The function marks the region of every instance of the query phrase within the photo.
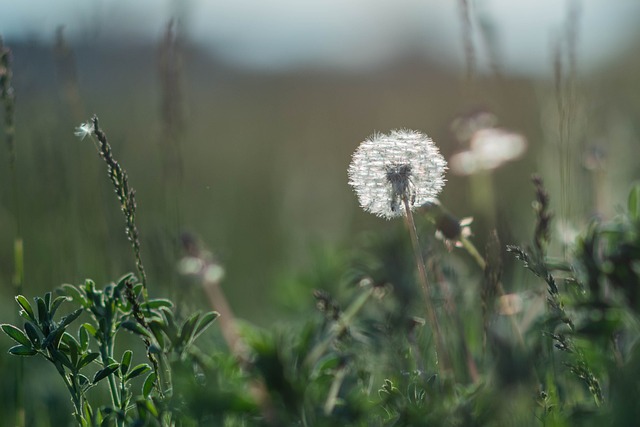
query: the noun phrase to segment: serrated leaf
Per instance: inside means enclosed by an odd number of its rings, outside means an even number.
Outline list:
[[[32,356],[38,353],[37,352],[36,350],[30,346],[21,345],[17,345],[10,348],[8,351],[11,354],[19,356]]]
[[[120,366],[121,371],[123,375],[126,375],[131,363],[132,355],[133,354],[131,350],[126,350],[123,355],[122,358]]]
[[[151,372],[147,377],[144,382],[142,388],[142,396],[146,399],[148,399],[150,395],[156,381],[156,374],[155,372]]]
[[[28,301],[24,296],[20,295],[19,295],[15,297],[16,302],[17,302],[32,321],[37,321],[33,309]]]
[[[117,363],[113,363],[98,371],[94,376],[92,383],[94,384],[114,373],[115,371],[119,369],[119,364]]]
[[[2,324],[0,326],[3,331],[11,338],[18,343],[28,347],[32,347],[32,343],[22,330],[10,324]]]
[[[126,321],[121,323],[121,327],[141,336],[151,337],[150,333],[142,326],[138,323],[132,320],[128,320]]]
[[[97,352],[92,352],[82,356],[78,364],[78,370],[81,369],[89,364],[98,358],[101,355]]]
[[[219,312],[211,311],[213,312],[208,312],[203,315],[197,325],[193,334],[193,341],[206,330],[219,316]]]
[[[150,366],[146,364],[139,364],[131,370],[131,371],[126,377],[127,381],[132,379],[138,376],[151,370]]]

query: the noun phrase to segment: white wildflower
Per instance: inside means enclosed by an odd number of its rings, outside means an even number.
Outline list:
[[[450,159],[451,168],[452,172],[461,175],[470,175],[485,170],[493,170],[508,162],[512,161],[520,157],[525,153],[527,146],[527,142],[524,136],[518,133],[498,128],[485,128],[475,132],[470,142],[470,150],[465,151],[454,154]]]
[[[83,123],[78,127],[75,128],[74,135],[78,137],[82,140],[86,137],[91,135],[94,131],[94,127],[93,123],[89,121],[90,122]]]
[[[388,219],[404,215],[405,211],[404,204],[405,198],[411,207],[422,205],[427,202],[433,202],[444,186],[444,173],[447,168],[447,164],[434,143],[429,137],[419,132],[410,130],[393,130],[389,135],[375,134],[360,144],[354,154],[348,170],[349,184],[354,188],[362,208],[374,214]]]

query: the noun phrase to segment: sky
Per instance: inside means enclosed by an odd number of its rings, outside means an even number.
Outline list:
[[[358,70],[391,64],[394,60],[411,55],[423,56],[458,69],[465,69],[461,1],[452,0],[118,0],[0,0],[0,33],[8,40],[23,38],[49,40],[57,27],[63,25],[70,40],[88,42],[92,40],[114,38],[125,42],[136,39],[156,41],[169,18],[178,16],[188,37],[231,65],[250,69],[278,70],[315,67]],[[493,46],[502,70],[507,74],[530,76],[551,76],[554,49],[566,38],[568,16],[574,11],[576,18],[577,54],[581,71],[588,73],[604,67],[614,59],[640,44],[640,0],[468,0],[474,47],[480,70],[488,70],[488,54],[480,34],[492,34]]]

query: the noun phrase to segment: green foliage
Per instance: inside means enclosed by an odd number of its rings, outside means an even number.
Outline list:
[[[516,314],[500,312],[494,303],[506,297],[496,272],[491,294],[477,288],[473,295],[492,300],[483,307],[476,303],[467,306],[461,293],[449,294],[446,285],[468,280],[444,259],[432,267],[442,324],[450,354],[458,355],[450,372],[440,375],[431,334],[420,316],[423,308],[409,285],[413,279],[402,271],[411,268],[401,262],[407,249],[394,232],[364,241],[364,251],[342,264],[348,271],[327,276],[347,278],[339,299],[327,290],[316,289],[313,293],[318,311],[300,323],[266,332],[247,325],[242,330],[247,356],[239,359],[224,352],[202,352],[193,343],[219,316],[214,312],[177,316],[172,301],[162,298],[141,301],[143,288],[131,273],[100,289],[90,279],[77,286],[68,284],[31,302],[20,294],[16,299],[23,325],[2,324],[1,330],[16,343],[7,352],[22,357],[41,356],[53,365],[69,393],[78,425],[155,426],[183,425],[276,426],[395,426],[600,425],[628,425],[639,417],[633,397],[640,368],[637,331],[640,324],[640,241],[639,186],[631,190],[627,212],[606,223],[593,222],[578,240],[571,260],[561,261],[548,257],[551,218],[549,199],[540,179],[536,179],[536,224],[531,246],[508,246],[508,250],[537,278],[541,287],[527,290],[546,306],[527,324]],[[115,353],[116,338],[124,332],[144,341],[149,363],[137,361],[131,347]],[[88,391],[97,387],[109,389],[111,404],[96,403]],[[486,319],[486,324],[476,329],[471,319]],[[462,319],[450,308],[459,303]],[[486,332],[487,346],[476,338]]]
[[[153,370],[148,363],[140,363],[132,367],[133,351],[127,348],[117,360],[114,351],[116,336],[122,331],[128,331],[141,338],[152,339],[156,353],[167,366],[163,372],[168,375],[175,360],[174,353],[187,360],[189,351],[194,351],[193,342],[217,317],[217,313],[195,313],[183,322],[176,322],[170,309],[172,305],[169,301],[161,299],[147,301],[143,306],[145,319],[163,329],[180,331],[175,333],[176,341],[159,344],[152,333],[144,328],[135,320],[132,303],[125,293],[132,288],[136,300],[140,295],[142,286],[132,286],[135,281],[133,275],[127,274],[116,283],[109,284],[103,289],[98,289],[93,281],[88,280],[81,286],[63,285],[58,291],[61,295],[54,299],[51,293],[34,299],[37,315],[28,299],[20,295],[16,300],[21,309],[20,314],[25,320],[23,328],[8,324],[1,325],[2,331],[19,344],[9,349],[10,354],[21,356],[42,356],[53,365],[65,384],[74,406],[74,417],[80,426],[117,425],[165,425],[163,420],[189,418],[180,416],[179,397],[172,395],[170,378],[165,378],[164,387],[157,384],[158,372],[151,372],[146,378],[140,394],[134,394],[132,390],[133,380]],[[108,384],[112,405],[95,407],[87,395],[89,390],[103,383]],[[56,314],[64,302],[70,302],[78,308],[56,321]],[[87,321],[79,325],[75,334],[67,331],[84,313]]]

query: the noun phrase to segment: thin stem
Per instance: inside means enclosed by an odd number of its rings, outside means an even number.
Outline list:
[[[468,238],[461,235],[459,239],[465,249],[471,256],[476,262],[480,268],[484,271],[486,270],[487,264],[483,256],[479,252],[475,246]],[[524,348],[524,339],[521,331],[518,325],[515,320],[514,316],[511,315],[506,317],[508,317],[519,344]],[[498,293],[500,297],[504,297],[506,294],[502,284],[498,281],[497,287]]]
[[[205,278],[203,283],[205,291],[212,307],[220,313],[219,320],[223,337],[233,355],[242,363],[246,363],[248,358],[247,353],[247,347],[243,340],[240,336],[237,329],[235,316],[222,290],[218,281],[211,281]]]
[[[84,402],[84,398],[79,384],[77,378],[77,371],[72,377],[71,383],[72,389],[72,393],[74,400],[74,405],[76,405],[77,411],[81,418],[85,418],[81,415],[83,410]]]
[[[483,271],[486,269],[486,262],[482,255],[479,252],[475,246],[468,238],[464,236],[460,236],[459,240],[465,249]]]
[[[56,361],[52,358],[43,353],[42,353],[47,359],[53,363],[60,376],[61,376],[70,395],[75,408],[75,418],[79,425],[83,425],[84,418],[82,415],[82,410],[83,404],[82,399],[82,395],[79,395],[76,391],[77,389],[67,376],[61,363]]]
[[[127,173],[113,156],[112,149],[108,142],[106,134],[100,129],[97,115],[91,119],[93,126],[93,134],[97,138],[99,154],[106,163],[109,177],[115,188],[117,197],[121,205],[121,210],[125,217],[126,226],[125,230],[133,251],[139,278],[143,286],[143,300],[148,301],[147,280],[146,272],[141,257],[140,241],[138,231],[135,220],[137,208],[135,196],[135,191],[129,185]]]
[[[428,320],[435,336],[436,348],[436,356],[442,359],[442,364],[438,363],[440,374],[444,376],[445,373],[451,369],[450,359],[446,350],[433,304],[432,302],[430,289],[425,266],[418,238],[415,224],[408,199],[405,195],[403,199],[405,210],[407,223],[413,247],[414,254],[418,270],[419,279],[424,295]]]
[[[100,346],[100,351],[104,368],[109,364],[109,360],[113,358],[113,345],[112,341],[110,337],[108,337],[106,342],[102,342]],[[111,397],[113,407],[120,410],[120,401],[117,386],[115,380],[114,374],[112,372],[107,378],[108,380]]]
[[[219,320],[223,337],[239,364],[246,366],[251,363],[248,352],[249,348],[240,335],[237,328],[235,316],[220,286],[219,279],[211,279],[205,274],[203,277],[203,286],[212,307],[220,313]],[[266,386],[262,379],[256,378],[250,383],[250,392],[261,408],[262,415],[268,425],[278,425],[275,412],[268,394]]]
[[[330,416],[334,408],[338,401],[338,395],[343,382],[347,372],[346,366],[341,366],[338,370],[335,375],[328,394],[324,407],[324,412],[325,416]]]
[[[479,377],[477,366],[467,343],[463,324],[455,304],[455,301],[451,293],[447,284],[439,280],[440,287],[445,299],[445,309],[450,319],[452,319],[456,328],[461,347],[466,359],[466,365],[469,376],[474,383],[478,383]]]

